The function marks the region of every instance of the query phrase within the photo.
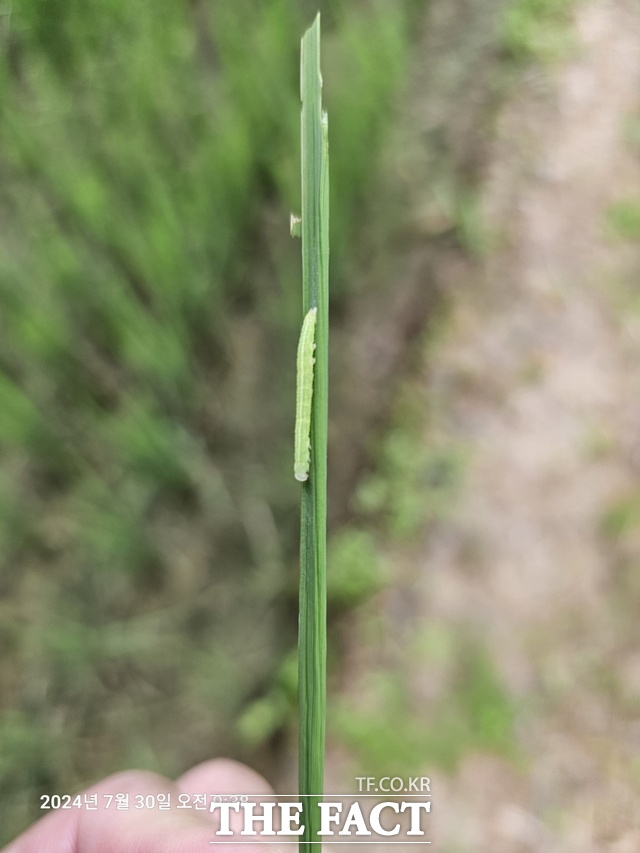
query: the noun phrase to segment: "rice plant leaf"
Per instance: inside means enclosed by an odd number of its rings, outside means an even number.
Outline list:
[[[311,417],[311,453],[309,478],[302,486],[301,515],[299,645],[299,789],[304,808],[303,817],[305,831],[300,840],[299,850],[308,853],[320,850],[318,804],[323,792],[326,703],[326,549],[328,378],[328,279],[329,245],[328,229],[329,205],[328,135],[326,114],[322,112],[320,58],[320,15],[302,38],[301,69],[301,147],[302,208],[301,223],[303,283],[303,314],[317,307],[314,387]]]

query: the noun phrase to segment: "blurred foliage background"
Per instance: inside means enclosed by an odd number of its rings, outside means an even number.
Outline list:
[[[270,680],[295,640],[297,517],[298,490],[290,472],[295,350],[300,318],[299,247],[288,235],[288,214],[299,205],[299,38],[317,5],[274,0],[256,5],[245,0],[20,2],[0,8],[0,461],[0,587],[0,844],[36,815],[39,793],[71,790],[118,768],[138,765],[173,773],[214,752],[243,752],[242,731],[255,732],[250,718],[238,736],[235,720],[239,709]],[[332,131],[332,282],[338,322],[363,231],[389,123],[389,107],[403,85],[416,17],[424,3],[323,2],[325,89]]]
[[[39,795],[74,791],[118,769],[137,766],[173,775],[217,753],[240,757],[288,788],[295,776],[298,487],[292,475],[295,352],[301,317],[299,243],[289,237],[289,212],[299,210],[299,47],[301,34],[319,8],[322,14],[324,96],[330,122],[331,188],[330,659],[329,773],[338,788],[354,774],[440,772],[442,786],[460,770],[448,826],[465,833],[468,804],[498,776],[507,801],[530,775],[536,817],[561,826],[563,806],[575,793],[573,769],[555,771],[551,716],[573,713],[574,672],[604,684],[598,635],[614,623],[606,595],[587,616],[560,613],[553,624],[542,594],[533,615],[508,591],[530,545],[503,536],[503,514],[518,506],[557,565],[576,563],[576,590],[586,553],[637,554],[626,541],[638,528],[637,486],[625,482],[614,421],[588,422],[593,457],[606,458],[626,489],[598,492],[597,464],[573,445],[560,460],[599,501],[581,517],[585,553],[576,556],[545,514],[556,489],[566,497],[560,516],[577,502],[561,489],[552,455],[556,420],[539,440],[540,471],[550,457],[549,486],[517,479],[517,501],[507,472],[490,454],[514,445],[513,470],[529,423],[514,422],[510,408],[521,387],[538,389],[573,353],[553,350],[547,310],[590,304],[590,248],[603,238],[616,254],[638,241],[640,204],[607,178],[580,202],[589,168],[564,190],[562,170],[532,154],[547,124],[567,128],[569,161],[581,159],[569,110],[538,119],[554,100],[548,68],[573,56],[580,33],[606,41],[602,20],[575,28],[571,0],[267,0],[258,4],[242,0],[0,0],[0,846],[39,815]],[[543,216],[577,197],[564,219],[590,235],[587,248],[561,236],[546,257],[534,239],[527,263],[558,264],[586,288],[538,305],[525,262],[500,259],[530,201],[527,182],[549,194]],[[540,421],[580,397],[573,388],[560,402],[553,387],[542,398]],[[534,600],[539,567],[524,564],[522,599]],[[486,478],[467,484],[475,453],[489,460]],[[469,850],[497,824],[489,803]],[[558,338],[569,341],[580,321],[567,314]],[[637,307],[635,279],[628,271],[619,277]],[[612,126],[608,94],[593,110]],[[601,56],[616,56],[624,21]],[[483,432],[487,411],[508,429]],[[638,116],[626,131],[636,160]],[[476,753],[503,761],[478,770]],[[487,163],[494,218],[486,211]],[[588,360],[576,344],[576,375]],[[582,214],[603,219],[592,234]],[[550,602],[574,598],[551,587]],[[520,365],[520,341],[532,348]],[[503,106],[512,129],[500,129]],[[635,276],[636,255],[623,256]],[[517,378],[501,379],[512,363]],[[594,334],[583,351],[598,350]]]

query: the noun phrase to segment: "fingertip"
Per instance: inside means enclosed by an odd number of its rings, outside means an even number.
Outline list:
[[[273,789],[263,777],[251,768],[235,760],[226,758],[216,758],[199,764],[187,771],[178,779],[176,783],[182,792],[190,794],[198,793],[221,794],[273,794]]]

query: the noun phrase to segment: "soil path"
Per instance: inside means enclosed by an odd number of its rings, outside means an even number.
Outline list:
[[[406,648],[405,639],[426,624],[473,629],[520,708],[515,733],[523,758],[520,763],[480,753],[467,756],[453,775],[422,768],[434,780],[433,849],[440,851],[579,853],[640,851],[640,774],[632,756],[640,756],[640,653],[636,629],[640,538],[637,527],[640,462],[640,314],[634,306],[638,251],[610,234],[607,210],[620,199],[640,198],[640,157],[636,140],[640,111],[640,7],[605,0],[581,5],[575,13],[575,50],[558,68],[530,72],[501,112],[480,203],[495,244],[483,259],[460,267],[445,335],[425,366],[425,396],[432,412],[426,440],[438,433],[469,451],[470,464],[459,504],[447,522],[427,528],[420,554],[391,546],[391,559],[404,580],[373,602],[370,610],[382,612],[385,651],[355,636],[350,679],[354,698],[365,690],[356,673],[389,659],[389,647]],[[432,659],[411,661],[414,698],[427,704],[448,679]],[[341,757],[336,750],[331,771],[339,778]]]

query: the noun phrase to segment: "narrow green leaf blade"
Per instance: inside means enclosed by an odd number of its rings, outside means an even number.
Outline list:
[[[305,853],[320,850],[318,804],[323,792],[326,703],[326,555],[328,380],[328,275],[329,245],[328,228],[329,206],[328,140],[326,115],[322,113],[320,59],[320,15],[302,38],[301,81],[302,208],[303,312],[317,306],[316,355],[311,433],[311,460],[309,480],[302,486],[301,529],[301,560],[299,632],[299,693],[300,715],[299,752],[299,786],[304,806],[303,819],[305,831],[301,837],[299,849]]]

